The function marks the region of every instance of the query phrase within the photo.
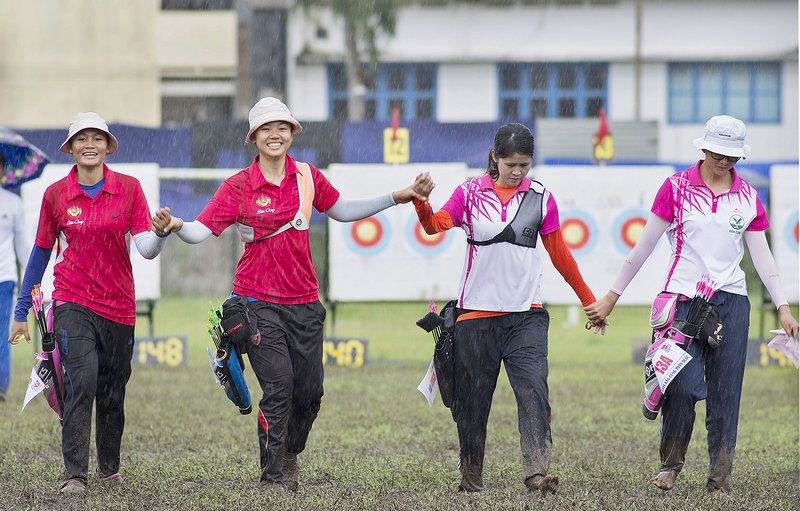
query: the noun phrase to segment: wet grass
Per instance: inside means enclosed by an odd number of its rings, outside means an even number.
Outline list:
[[[529,495],[523,488],[514,398],[505,376],[501,375],[490,419],[484,480],[488,490],[479,495],[457,494],[457,436],[449,412],[437,402],[431,409],[416,390],[433,349],[429,337],[412,324],[425,310],[424,304],[339,305],[336,312],[336,336],[368,339],[370,364],[360,369],[327,367],[323,406],[301,461],[301,487],[298,494],[259,493],[256,415],[240,416],[213,383],[203,348],[208,344],[202,324],[208,300],[166,298],[156,308],[156,334],[186,334],[189,341],[189,365],[172,369],[136,366],[128,390],[122,460],[126,489],[106,488],[91,482],[86,499],[60,498],[56,490],[61,471],[60,430],[55,417],[40,397],[23,413],[19,413],[32,352],[27,346],[14,348],[13,380],[8,402],[0,406],[0,510],[34,509],[151,510],[349,509],[444,510],[464,509],[631,510],[714,509],[797,510],[799,499],[798,373],[794,368],[748,367],[745,378],[732,499],[721,503],[705,495],[707,462],[703,403],[699,404],[693,442],[676,489],[664,495],[647,484],[658,466],[658,425],[640,417],[641,369],[632,362],[631,341],[647,337],[643,308],[619,309],[612,318],[612,329],[606,337],[593,336],[578,325],[565,325],[566,308],[551,307],[550,382],[554,445],[551,469],[562,478],[558,496]],[[246,372],[251,390],[257,388],[251,371]]]

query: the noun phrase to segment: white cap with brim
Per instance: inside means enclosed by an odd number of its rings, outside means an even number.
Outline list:
[[[70,153],[70,140],[79,132],[86,129],[96,129],[105,132],[108,136],[109,140],[108,155],[114,154],[118,147],[118,141],[115,137],[109,130],[107,122],[94,112],[82,112],[75,115],[70,121],[69,131],[67,136],[59,149],[65,153]]]
[[[731,116],[723,115],[711,117],[707,122],[704,136],[694,140],[695,147],[700,150],[707,150],[719,154],[727,156],[745,158],[749,155],[751,149],[749,145],[745,144],[746,128],[744,122]]]
[[[253,135],[256,130],[263,125],[270,122],[283,121],[292,125],[292,134],[294,135],[302,131],[302,127],[298,121],[294,118],[285,104],[276,98],[272,97],[265,97],[258,101],[251,109],[249,113],[249,124],[250,128],[245,139],[245,143],[254,143]]]

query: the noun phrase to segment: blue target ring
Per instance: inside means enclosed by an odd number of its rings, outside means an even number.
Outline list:
[[[642,230],[647,220],[647,211],[637,208],[633,208],[624,211],[617,216],[613,222],[612,229],[612,238],[615,246],[620,253],[624,255],[628,254],[638,240]]]
[[[592,252],[597,243],[598,235],[598,228],[596,223],[590,215],[581,210],[568,210],[559,214],[562,234],[564,240],[574,257],[582,257]]]
[[[424,229],[419,222],[416,215],[410,215],[406,225],[405,232],[408,243],[414,250],[424,256],[433,256],[438,255],[445,251],[452,243],[453,236],[448,232],[442,232],[431,236],[425,233]]]
[[[784,228],[784,232],[787,244],[793,252],[798,253],[798,211],[793,212],[795,213],[789,215]]]
[[[386,248],[392,236],[391,225],[386,215],[381,212],[368,218],[349,223],[342,224],[342,233],[346,246],[352,251],[360,255],[368,256],[378,254]]]

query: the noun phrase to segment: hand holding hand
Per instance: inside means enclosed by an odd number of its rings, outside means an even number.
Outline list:
[[[792,315],[788,305],[783,305],[778,309],[779,321],[786,334],[793,338],[797,339],[798,335],[798,322]]]
[[[11,327],[10,334],[8,341],[12,346],[18,344],[19,340],[23,337],[29,345],[31,341],[27,322],[12,321]]]
[[[606,326],[608,326],[607,318],[612,311],[619,297],[620,296],[610,290],[607,294],[592,304],[584,308],[584,311],[589,320],[596,329],[595,333],[602,330],[603,334]]]
[[[170,233],[179,231],[183,225],[183,220],[177,217],[173,217],[170,212],[170,207],[162,208],[157,210],[152,219],[151,228],[157,234],[162,236]]]
[[[428,172],[425,172],[418,175],[413,184],[399,191],[393,192],[393,201],[398,204],[403,204],[415,199],[425,202],[428,200],[429,196],[435,185]]]

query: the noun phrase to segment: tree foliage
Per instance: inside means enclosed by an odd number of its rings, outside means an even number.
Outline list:
[[[364,96],[367,73],[372,74],[376,72],[380,57],[378,42],[382,35],[390,37],[395,34],[397,15],[400,4],[400,0],[330,0],[329,4],[333,13],[344,22],[344,43],[346,51],[346,60],[345,64],[348,83],[348,103],[350,121],[359,121],[364,119]],[[323,3],[318,0],[298,0],[307,13],[316,7],[320,7]]]

